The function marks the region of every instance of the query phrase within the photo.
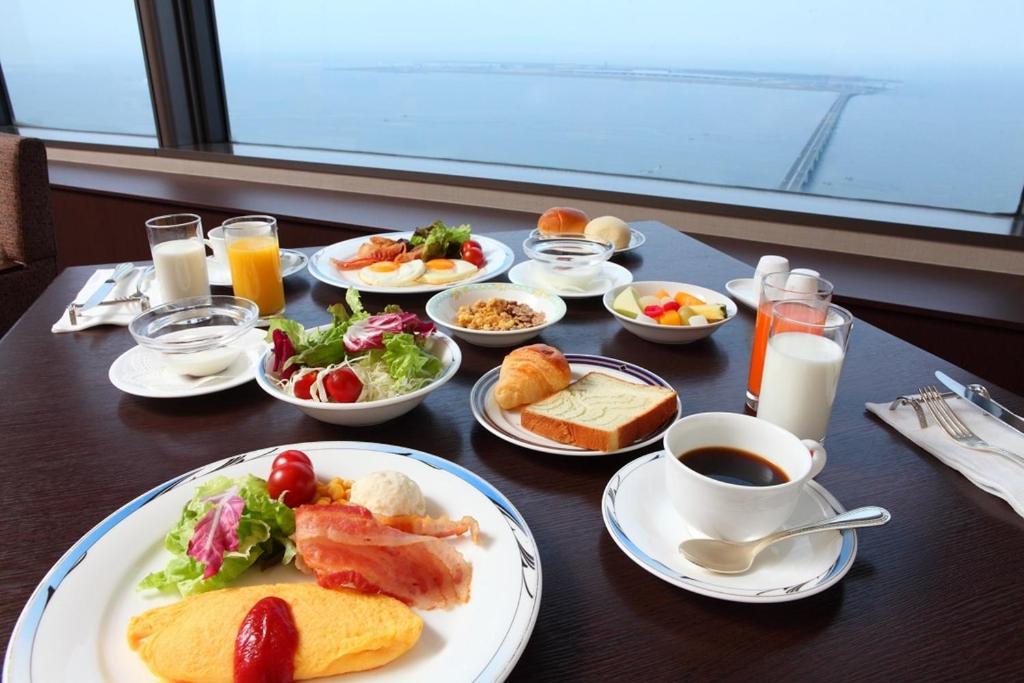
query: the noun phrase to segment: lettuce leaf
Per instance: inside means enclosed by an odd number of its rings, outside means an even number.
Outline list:
[[[471,239],[471,225],[463,224],[456,227],[450,227],[439,220],[428,226],[418,228],[410,240],[414,246],[423,246],[421,257],[423,261],[446,256],[458,257],[461,246],[465,241]]]
[[[394,379],[413,383],[417,380],[432,380],[441,374],[443,367],[441,360],[435,356],[427,352],[418,345],[413,334],[405,333],[393,334],[388,332],[384,336],[384,353],[381,360],[386,364],[389,373]]]
[[[295,557],[295,546],[290,537],[295,528],[294,512],[281,502],[270,498],[264,480],[251,475],[236,479],[216,477],[196,488],[190,501],[185,505],[178,523],[166,534],[164,546],[173,556],[164,569],[147,575],[137,588],[164,590],[174,588],[183,596],[225,587],[251,567],[260,557],[281,554],[283,564],[289,564]],[[213,575],[205,576],[210,564],[189,554],[189,549],[198,532],[200,536],[197,542],[202,543],[204,534],[209,532],[203,524],[216,509],[218,505],[231,500],[232,496],[241,498],[243,505],[234,530],[237,540],[225,543],[219,566]],[[205,558],[213,555],[195,553]]]

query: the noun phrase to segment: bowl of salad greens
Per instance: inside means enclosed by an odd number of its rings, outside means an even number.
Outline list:
[[[396,306],[387,306],[382,313],[371,314],[363,308],[358,291],[349,288],[343,302],[329,307],[331,323],[307,329],[300,322],[283,318],[271,319],[268,335],[271,346],[257,366],[256,379],[261,388],[276,399],[292,404],[311,417],[329,423],[350,426],[375,425],[397,417],[415,408],[431,392],[445,384],[457,371],[461,363],[461,353],[455,341],[436,330],[434,324]]]

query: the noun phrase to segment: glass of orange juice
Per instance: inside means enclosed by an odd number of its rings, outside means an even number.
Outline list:
[[[787,319],[802,320],[806,323],[819,325],[823,323],[833,292],[833,284],[819,277],[799,273],[779,272],[766,275],[761,284],[746,396],[746,405],[752,410],[757,410],[766,351],[773,314],[773,305],[782,302],[795,301],[816,302],[820,305],[787,306],[785,302],[780,310]]]
[[[223,224],[226,248],[235,296],[251,300],[257,304],[260,316],[265,318],[283,313],[285,309],[284,289],[282,280],[276,218],[264,215],[250,215],[228,219]]]

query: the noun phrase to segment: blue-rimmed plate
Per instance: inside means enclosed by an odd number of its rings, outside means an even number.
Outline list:
[[[665,422],[649,434],[629,445],[618,450],[608,452],[585,449],[548,439],[522,428],[519,410],[505,410],[498,405],[493,395],[500,371],[500,366],[489,371],[480,378],[471,390],[470,403],[474,417],[486,429],[503,440],[531,450],[562,455],[587,457],[612,455],[632,451],[656,443],[672,423],[679,419],[681,412],[681,405],[677,396],[675,413]],[[673,389],[669,383],[654,373],[628,362],[601,356],[581,354],[565,354],[571,368],[572,382],[591,372],[601,372],[621,380]]]
[[[679,542],[696,536],[678,515],[667,498],[664,485],[662,457],[669,457],[664,450],[638,458],[620,469],[609,481],[602,498],[602,512],[605,525],[612,538],[628,557],[650,573],[667,582],[692,592],[724,600],[751,603],[792,601],[814,595],[837,583],[852,566],[857,550],[856,531],[824,532],[793,538],[773,545],[760,554],[749,572],[734,575],[716,574],[690,563],[678,551]],[[784,526],[788,527],[818,521],[846,510],[820,483],[809,481],[793,514]]]
[[[212,476],[267,475],[274,456],[282,450],[298,447],[309,455],[320,478],[339,476],[352,480],[377,470],[398,470],[414,479],[424,492],[430,514],[471,515],[479,522],[483,542],[475,546],[468,538],[453,541],[474,569],[469,603],[447,610],[418,611],[425,623],[424,633],[411,651],[381,669],[322,681],[492,681],[507,678],[526,645],[538,615],[541,590],[541,569],[536,543],[525,521],[509,500],[482,478],[443,458],[396,446],[357,442],[314,442],[269,448],[232,457],[182,475],[136,498],[96,526],[64,555],[34,592],[15,626],[4,663],[3,679],[12,683],[63,681],[142,681],[154,678],[127,644],[126,629],[130,617],[147,609],[175,601],[173,596],[137,592],[135,586],[145,574],[163,566],[170,556],[163,548],[163,535],[174,525],[197,484]],[[312,580],[292,567],[277,566],[265,571],[247,571],[237,585]]]
[[[498,276],[506,272],[514,262],[514,254],[508,246],[497,240],[481,235],[474,234],[472,238],[480,244],[485,260],[484,266],[471,276],[459,281],[438,285],[431,285],[419,283],[406,286],[379,286],[367,284],[360,278],[358,270],[344,271],[337,268],[331,259],[345,260],[354,258],[360,246],[369,240],[369,237],[356,238],[336,243],[318,250],[309,259],[308,270],[317,279],[325,283],[339,287],[356,289],[367,292],[392,294],[433,293],[466,283],[484,281]],[[413,232],[397,232],[378,235],[377,236],[395,240],[412,238]]]

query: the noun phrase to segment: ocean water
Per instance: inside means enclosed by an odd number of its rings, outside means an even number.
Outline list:
[[[227,56],[224,64],[232,137],[238,142],[540,167],[769,189],[776,189],[837,95],[831,91],[531,73],[359,70],[312,60],[234,60]],[[881,91],[852,97],[803,191],[816,194],[998,213],[1015,211],[1024,181],[1024,73],[885,73],[890,84]],[[147,84],[137,68],[114,64],[58,67],[4,64],[18,121],[48,127],[149,135],[154,131]]]

